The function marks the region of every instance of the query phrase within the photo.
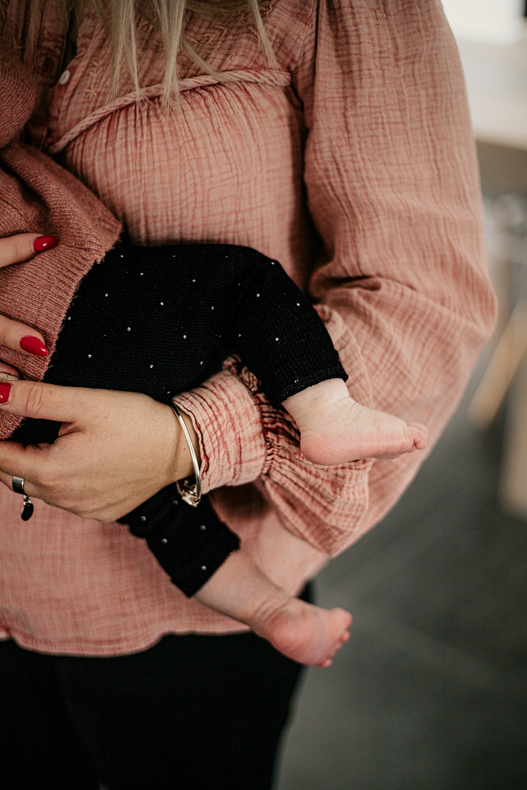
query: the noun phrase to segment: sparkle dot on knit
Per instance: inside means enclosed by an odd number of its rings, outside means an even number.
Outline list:
[[[152,363],[150,366],[150,369],[153,369],[154,365]]]
[[[256,297],[260,297],[260,293],[258,293],[257,292]]]
[[[144,273],[142,272],[140,272],[140,276],[143,276]]]
[[[296,303],[296,306],[300,306],[300,303]]]
[[[275,337],[275,341],[279,341],[279,338],[277,337]]]
[[[201,570],[205,571],[208,568],[204,565],[202,565],[201,568]]]
[[[129,327],[131,326],[127,327],[127,331],[131,331],[131,327]]]
[[[167,542],[167,538],[162,538],[162,543],[166,544]]]
[[[203,361],[200,361],[200,365],[203,365]]]
[[[196,279],[193,279],[192,282],[195,283],[196,281]]]
[[[275,265],[276,262],[275,261],[271,261],[271,265]]]
[[[144,515],[140,517],[141,522],[142,521],[146,521],[147,520],[146,515],[145,517]]]
[[[90,354],[86,355],[89,357],[87,358],[92,358],[92,355]]]
[[[178,505],[178,503],[179,503],[177,499],[175,500],[173,500],[173,505]]]
[[[69,316],[67,320],[71,320],[71,316]]]
[[[201,525],[200,528],[202,530],[206,530],[206,525]]]
[[[105,297],[108,297],[108,293],[105,293]]]
[[[124,258],[124,255],[122,254],[119,256],[122,258]]]
[[[241,333],[240,334],[239,332],[238,337],[241,337]]]
[[[211,310],[214,310],[215,308],[214,304],[212,307],[211,305]]]
[[[187,337],[186,333],[184,336],[183,334],[183,339],[186,339]]]
[[[160,302],[160,305],[163,306],[164,306],[164,302]]]

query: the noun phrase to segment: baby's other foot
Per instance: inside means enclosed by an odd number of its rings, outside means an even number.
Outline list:
[[[333,465],[368,457],[383,458],[393,458],[402,454],[424,449],[428,440],[428,432],[425,426],[418,423],[407,423],[392,415],[371,409],[358,403],[349,398],[328,405],[322,413],[313,414],[313,420],[306,415],[299,426],[301,433],[300,451],[313,463],[324,465]]]
[[[328,610],[306,603],[294,597],[276,608],[272,607],[267,612],[265,605],[259,612],[256,624],[252,624],[256,633],[265,638],[280,652],[290,658],[305,665],[325,667],[329,666],[335,653],[349,638],[349,628],[352,619],[349,613],[339,608]]]

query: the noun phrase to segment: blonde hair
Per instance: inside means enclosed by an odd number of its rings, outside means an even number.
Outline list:
[[[268,5],[268,0],[109,0],[94,0],[94,6],[110,37],[112,49],[112,69],[114,90],[122,67],[126,64],[132,78],[139,99],[142,93],[139,77],[138,61],[140,56],[137,40],[137,22],[142,16],[160,29],[166,56],[166,65],[163,82],[163,99],[166,104],[179,99],[177,61],[180,49],[203,70],[223,82],[229,81],[229,77],[218,72],[186,40],[183,29],[186,12],[191,12],[204,16],[231,18],[242,15],[247,16],[247,23],[254,25],[262,48],[270,65],[274,68],[278,65],[266,33],[260,6]],[[30,17],[27,38],[25,44],[25,60],[31,62],[36,51],[42,16],[46,0],[29,0]],[[68,31],[68,38],[74,41],[88,0],[62,0],[64,24]]]

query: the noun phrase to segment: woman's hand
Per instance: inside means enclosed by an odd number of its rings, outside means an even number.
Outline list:
[[[0,361],[0,409],[20,416],[54,420],[63,423],[59,437],[53,445],[24,446],[12,441],[0,441],[0,481],[12,490],[12,476],[24,477],[26,493],[83,517],[110,522],[130,511],[168,484],[193,474],[193,466],[186,441],[171,409],[142,394],[60,387],[36,382],[5,380],[20,377],[15,369]],[[32,232],[0,239],[0,268],[28,260],[38,253],[55,246],[57,239]],[[26,325],[0,315],[0,344],[16,350],[43,356],[48,355],[43,336]],[[189,417],[183,415],[197,452],[197,439]]]
[[[57,240],[53,237],[35,233],[25,233],[6,238],[0,239],[0,268],[28,260],[38,253],[56,246]],[[47,349],[42,335],[33,329],[19,322],[0,315],[0,344],[12,349],[39,356],[47,356]],[[0,374],[10,374],[18,378],[19,374],[14,368],[0,361]]]
[[[53,420],[63,423],[59,436],[53,445],[24,446],[12,441],[0,441],[0,481],[12,490],[12,476],[24,478],[26,493],[85,518],[92,518],[109,523],[129,512],[166,485],[192,474],[193,468],[186,440],[171,408],[142,394],[135,393],[63,387],[38,382],[18,381],[0,383],[0,409],[20,416]],[[185,421],[194,440],[190,418],[186,416]]]

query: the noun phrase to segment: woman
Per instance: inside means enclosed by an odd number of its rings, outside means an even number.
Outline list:
[[[139,57],[120,71],[112,89],[110,37],[120,53],[132,3],[113,1],[115,29],[110,34],[92,5],[82,9],[74,57],[64,53],[68,29],[75,39],[75,18],[64,20],[58,0],[45,2],[42,15],[25,13],[31,4],[18,0],[7,5],[3,33],[34,67],[44,104],[28,126],[28,141],[55,157],[100,198],[92,205],[105,232],[97,236],[89,211],[84,215],[91,232],[72,222],[71,233],[85,233],[81,242],[57,232],[63,245],[44,253],[69,271],[65,294],[82,275],[72,262],[96,260],[110,247],[119,230],[113,212],[135,244],[206,241],[248,245],[279,259],[296,282],[310,288],[350,377],[349,388],[356,400],[427,425],[434,440],[458,401],[474,360],[493,324],[493,300],[486,275],[477,173],[459,60],[442,12],[433,0],[396,2],[276,0],[259,4],[274,60],[260,43],[250,16],[219,2],[201,3],[183,17],[183,3],[145,3],[133,28]],[[68,430],[52,448],[22,448],[5,441],[0,449],[2,492],[0,619],[6,640],[0,658],[11,695],[4,764],[15,765],[20,786],[31,786],[44,775],[63,787],[160,787],[269,787],[276,747],[299,669],[233,622],[178,594],[142,545],[114,521],[164,486],[193,473],[187,448],[169,408],[134,393],[72,390],[19,381],[4,412],[67,422]],[[326,560],[352,543],[392,506],[418,469],[417,454],[391,461],[361,461],[333,469],[314,468],[297,453],[296,434],[287,415],[270,408],[253,377],[234,359],[200,388],[178,397],[199,453],[203,486],[221,517],[236,531],[261,568],[288,591],[297,593]],[[179,102],[167,108],[176,60],[177,28],[183,22],[186,41],[200,50],[201,61],[181,52],[177,63]],[[41,500],[28,527],[20,527],[20,496],[12,492],[12,476],[24,478],[26,493]],[[61,309],[54,305],[52,325],[58,333]],[[137,86],[150,101],[137,105]],[[8,262],[19,259],[6,241]]]

